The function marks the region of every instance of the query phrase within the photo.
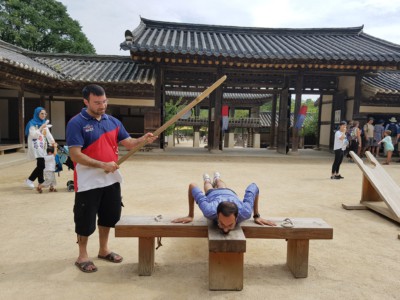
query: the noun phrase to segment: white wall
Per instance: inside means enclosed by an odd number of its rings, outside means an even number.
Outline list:
[[[52,134],[57,142],[58,139],[59,140],[65,140],[65,132],[66,128],[65,119],[65,102],[59,101],[51,101],[51,113],[50,122],[53,126],[51,129]]]

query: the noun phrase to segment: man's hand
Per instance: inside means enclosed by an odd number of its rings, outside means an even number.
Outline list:
[[[146,144],[153,143],[158,137],[159,136],[154,136],[153,133],[149,133],[151,132],[147,133],[142,137],[146,140]]]
[[[255,218],[254,221],[256,224],[262,225],[275,226],[278,225],[275,222],[263,219],[264,218],[258,217],[260,218]]]
[[[110,162],[104,162],[102,165],[102,167],[106,173],[114,173],[118,168],[119,170],[119,166],[116,162],[112,161]]]
[[[186,217],[178,218],[171,221],[173,223],[183,223],[183,224],[192,222],[193,221],[193,217],[188,216]]]

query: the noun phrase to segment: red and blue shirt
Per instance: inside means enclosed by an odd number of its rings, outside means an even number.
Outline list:
[[[118,143],[123,140],[130,137],[127,131],[119,120],[109,115],[104,114],[99,121],[88,114],[86,108],[83,108],[80,114],[75,116],[68,122],[66,132],[66,139],[68,147],[81,147],[82,153],[96,160],[104,162],[118,161]],[[105,173],[103,169],[85,166],[77,163],[74,169],[74,175],[75,191],[80,192],[111,185],[117,182],[122,182],[122,177],[118,169],[115,173]]]

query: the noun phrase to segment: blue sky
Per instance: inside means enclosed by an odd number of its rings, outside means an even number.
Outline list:
[[[400,0],[335,0],[331,1],[297,0],[281,0],[277,1],[261,0],[212,0],[192,1],[170,0],[166,1],[160,0],[115,0],[111,1],[85,0],[60,0],[66,6],[70,17],[78,21],[82,27],[83,31],[94,46],[97,54],[120,55],[129,55],[129,53],[119,49],[119,45],[124,39],[124,31],[128,29],[132,30],[137,27],[140,21],[140,16],[144,18],[162,21],[252,27],[285,28],[355,27],[364,25],[364,32],[379,38],[395,43],[400,45]]]

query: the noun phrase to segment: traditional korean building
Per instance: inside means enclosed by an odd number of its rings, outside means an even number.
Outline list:
[[[121,48],[130,51],[132,61],[146,63],[155,67],[155,112],[160,112],[155,123],[161,124],[163,120],[162,108],[168,91],[200,91],[225,74],[229,79],[210,96],[210,108],[216,113],[209,121],[209,141],[211,149],[221,149],[221,108],[224,93],[262,93],[276,95],[273,101],[278,101],[279,113],[277,144],[278,152],[285,153],[288,141],[288,120],[291,94],[295,94],[295,117],[299,111],[302,94],[319,94],[321,98],[320,105],[320,123],[319,146],[323,148],[332,147],[332,133],[336,123],[344,119],[364,119],[369,113],[364,107],[371,106],[362,100],[362,79],[371,76],[376,76],[379,70],[398,70],[400,65],[400,46],[371,36],[363,32],[363,26],[351,28],[274,29],[270,28],[255,28],[164,22],[141,18],[139,26],[135,30],[125,32],[125,41],[121,43]],[[295,142],[291,151],[297,151]],[[298,139],[295,129],[293,139]]]
[[[35,53],[0,41],[0,143],[24,143],[24,126],[31,117],[34,107],[41,105],[49,111],[55,137],[59,140],[65,139],[65,125],[71,116],[77,113],[83,105],[81,99],[81,88],[88,83],[96,83],[104,86],[110,100],[109,111],[122,120],[133,136],[158,128],[164,121],[164,105],[167,100],[183,96],[192,99],[222,75],[227,75],[226,82],[201,104],[210,110],[207,121],[209,150],[222,150],[221,109],[224,104],[230,107],[229,116],[235,108],[247,108],[251,113],[250,118],[237,126],[248,128],[255,142],[260,132],[259,106],[268,101],[272,101],[271,126],[271,141],[276,141],[277,151],[284,153],[289,142],[288,132],[291,96],[295,96],[295,119],[299,108],[302,94],[314,94],[320,97],[319,131],[318,140],[319,147],[328,149],[332,147],[332,133],[336,123],[342,119],[357,119],[362,121],[371,115],[386,118],[400,115],[399,79],[400,46],[371,36],[363,32],[363,27],[345,28],[283,29],[237,27],[178,23],[155,21],[142,18],[138,27],[132,31],[127,30],[121,46],[131,56],[77,55]],[[297,152],[297,143],[293,143],[292,151]],[[163,148],[164,139],[160,139],[159,147]],[[295,129],[292,139],[298,139]],[[186,124],[190,121],[180,120],[181,124]]]

